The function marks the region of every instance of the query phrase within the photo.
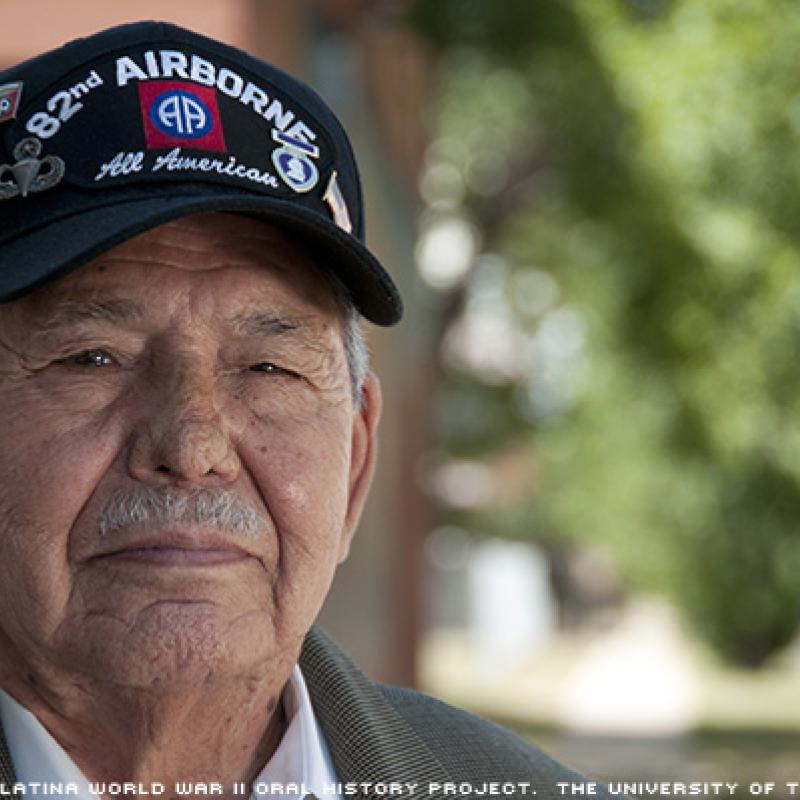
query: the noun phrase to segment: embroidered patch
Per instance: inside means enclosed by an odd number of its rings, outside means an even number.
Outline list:
[[[16,113],[20,102],[23,85],[21,81],[0,86],[0,123],[16,118]]]
[[[217,152],[227,151],[215,90],[211,88],[177,81],[153,81],[138,83],[138,89],[147,149],[171,148],[178,146]]]
[[[317,184],[319,176],[316,165],[309,159],[319,157],[319,150],[316,146],[297,138],[292,137],[280,131],[273,130],[273,139],[283,145],[272,153],[273,163],[284,182],[296,192],[301,193],[309,191]]]

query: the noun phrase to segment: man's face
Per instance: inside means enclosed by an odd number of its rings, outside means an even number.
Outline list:
[[[189,218],[148,231],[38,292],[0,308],[0,675],[6,684],[70,673],[78,684],[97,679],[130,686],[168,685],[288,667],[326,594],[336,565],[346,552],[371,475],[379,390],[370,378],[362,411],[354,410],[338,312],[332,293],[304,250],[266,223],[217,214]],[[228,490],[235,501],[256,510],[263,521],[255,534],[187,522],[130,524],[101,533],[101,517],[113,499],[150,487],[190,494],[198,489]]]

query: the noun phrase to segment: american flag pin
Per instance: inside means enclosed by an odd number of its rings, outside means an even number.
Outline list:
[[[330,207],[335,224],[348,233],[352,233],[353,227],[345,200],[338,184],[337,176],[337,172],[333,171],[329,180],[323,199]]]

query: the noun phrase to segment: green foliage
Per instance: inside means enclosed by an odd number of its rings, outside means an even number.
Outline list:
[[[631,583],[670,594],[719,652],[739,663],[757,665],[791,638],[797,623],[800,562],[800,177],[800,9],[794,3],[759,0],[526,1],[419,0],[412,16],[441,50],[443,81],[430,169],[446,166],[459,175],[460,193],[449,190],[429,199],[470,219],[482,232],[483,246],[504,269],[491,313],[511,318],[517,360],[500,380],[467,356],[451,361],[446,397],[482,418],[478,428],[451,424],[443,429],[452,453],[491,452],[527,439],[541,478],[534,495],[500,517],[537,520],[536,534],[606,542]],[[538,306],[521,289],[545,278],[557,285],[556,297]],[[464,287],[467,324],[476,305],[473,274]]]

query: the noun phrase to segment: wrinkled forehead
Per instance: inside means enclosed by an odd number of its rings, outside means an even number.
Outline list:
[[[187,285],[205,290],[219,306],[254,305],[277,306],[301,316],[338,316],[341,300],[318,255],[312,254],[297,237],[264,221],[234,214],[211,213],[189,216],[155,227],[105,252],[74,272],[19,300],[0,305],[0,312],[23,308],[25,314],[48,314],[66,301],[85,299],[100,300],[107,296],[140,298],[145,302],[164,301],[164,293],[186,291]]]

